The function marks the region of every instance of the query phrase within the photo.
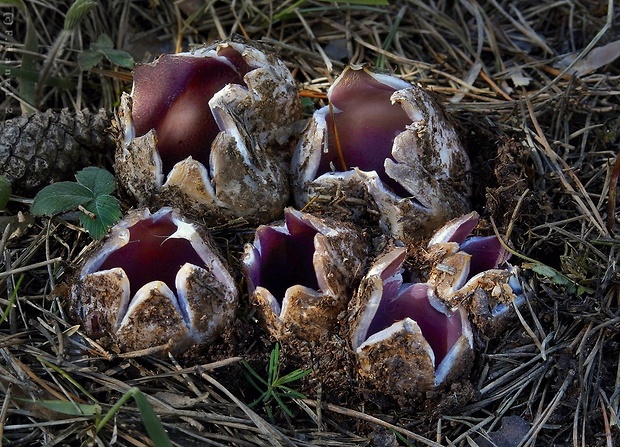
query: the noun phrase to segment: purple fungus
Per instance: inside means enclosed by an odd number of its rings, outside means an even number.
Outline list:
[[[172,291],[176,291],[175,279],[178,271],[186,262],[204,268],[205,262],[192,246],[191,242],[180,234],[175,234],[179,229],[178,223],[174,221],[171,209],[167,212],[156,214],[137,222],[128,228],[129,234],[129,240],[127,244],[109,254],[97,269],[98,271],[109,270],[116,267],[122,268],[130,280],[130,294],[132,298],[140,288],[150,282],[159,280],[165,283]]]
[[[496,236],[471,236],[471,233],[479,222],[479,214],[475,211],[452,220],[436,231],[428,243],[429,248],[439,244],[453,243],[457,245],[459,250],[470,255],[469,262],[470,264],[469,269],[468,278],[486,270],[495,269],[499,266],[507,261],[510,255]]]
[[[116,176],[128,195],[137,200],[140,206],[171,206],[210,225],[224,224],[240,217],[254,224],[272,221],[280,217],[289,198],[288,170],[292,149],[297,141],[301,117],[301,106],[295,81],[283,61],[272,51],[257,42],[234,36],[229,39],[185,53],[163,55],[153,63],[140,65],[135,70],[132,94],[123,94],[120,101],[118,127],[124,138],[118,140],[115,156]]]
[[[431,274],[431,282],[437,284],[442,283],[442,290],[451,293],[460,288],[473,277],[486,271],[497,269],[508,261],[510,254],[503,246],[497,236],[471,236],[471,233],[479,221],[479,215],[475,211],[448,222],[434,233],[428,244],[430,250],[446,251],[445,255]]]
[[[395,193],[403,197],[410,195],[401,185],[385,173],[385,162],[388,158],[392,159],[392,147],[396,136],[403,132],[412,121],[400,105],[391,103],[391,95],[399,89],[408,88],[409,84],[394,77],[374,73],[364,67],[357,69],[348,67],[331,87],[328,93],[330,104],[326,118],[328,127],[327,150],[323,152],[317,173],[319,175],[333,171],[345,171],[354,167],[367,171],[376,171],[383,183]]]
[[[419,87],[391,75],[375,72],[366,66],[348,66],[328,90],[329,105],[317,110],[309,121],[293,154],[291,166],[295,204],[300,208],[310,203],[315,207],[322,207],[343,196],[362,200],[359,206],[349,206],[354,219],[376,206],[379,222],[384,232],[404,241],[425,236],[450,219],[470,210],[471,179],[470,161],[453,124],[442,107],[433,96]],[[365,205],[369,199],[372,207]]]
[[[471,255],[471,260],[469,276],[470,277],[487,270],[496,269],[501,265],[507,261],[510,254],[505,250],[497,236],[475,236],[467,238],[460,246],[460,250]]]
[[[288,207],[284,214],[283,224],[262,225],[257,229],[254,242],[246,245],[242,264],[247,279],[250,300],[257,309],[260,320],[271,335],[279,339],[295,337],[307,340],[317,340],[329,333],[339,313],[345,309],[355,286],[359,280],[367,254],[368,245],[357,229],[349,224],[333,219],[317,217]]]
[[[288,288],[295,285],[299,285],[315,290],[319,289],[316,272],[313,263],[313,258],[315,250],[314,239],[318,231],[309,222],[304,220],[298,215],[288,212],[285,216],[285,221],[283,226],[274,227],[270,226],[262,226],[256,232],[256,247],[253,251],[255,259],[248,267],[251,291],[258,287],[262,287],[270,291],[277,300],[281,303]]]
[[[424,283],[410,284],[402,284],[402,281],[389,281],[384,284],[383,295],[376,313],[368,329],[366,339],[397,322],[409,318],[417,323],[424,337],[432,349],[435,357],[435,364],[439,365],[452,347],[462,335],[462,323],[460,313],[447,311],[435,298],[431,302],[432,291],[430,286]]]
[[[238,51],[229,46],[206,54],[181,53],[177,54],[165,54],[152,63],[139,65],[134,70],[133,104],[132,113],[136,136],[142,136],[152,129],[156,130],[158,139],[157,148],[162,160],[164,173],[169,172],[175,164],[189,156],[208,166],[211,146],[217,135],[221,131],[208,103],[214,95],[228,84],[237,84],[245,86],[244,75],[252,69],[243,59]]]
[[[87,258],[72,288],[71,311],[80,319],[87,334],[94,338],[104,337],[122,350],[148,349],[157,346],[164,346],[166,351],[180,352],[197,343],[207,343],[215,339],[234,315],[237,306],[238,292],[234,281],[223,262],[211,247],[206,233],[170,208],[163,208],[152,215],[148,209],[135,210],[113,227],[107,238]]]
[[[360,364],[360,374],[390,395],[411,395],[429,390],[466,372],[473,348],[473,336],[469,322],[462,308],[449,310],[438,298],[432,285],[427,283],[403,283],[402,274],[406,251],[404,247],[391,247],[377,259],[363,280],[350,307],[352,311],[352,346],[356,353]]]
[[[473,212],[449,222],[435,233],[428,244],[429,252],[434,253],[437,258],[429,276],[429,281],[434,287],[441,299],[452,305],[465,306],[472,321],[479,331],[491,336],[498,333],[514,314],[511,307],[520,306],[525,300],[518,278],[518,269],[509,264],[510,253],[504,246],[497,236],[473,236],[469,234],[478,222],[478,214]]]

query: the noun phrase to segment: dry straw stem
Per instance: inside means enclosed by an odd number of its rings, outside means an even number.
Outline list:
[[[542,2],[530,0],[392,1],[389,7],[315,1],[158,2],[114,0],[96,5],[48,65],[48,82],[41,87],[40,109],[113,110],[121,91],[129,91],[131,73],[104,62],[90,71],[80,71],[76,56],[104,33],[138,62],[151,60],[161,53],[186,49],[237,33],[265,42],[279,52],[298,81],[304,97],[313,99],[308,111],[325,103],[324,95],[332,81],[348,63],[375,63],[436,93],[461,127],[476,171],[474,206],[487,222],[491,217],[509,237],[514,250],[562,272],[575,283],[593,291],[579,295],[552,277],[525,270],[521,278],[529,301],[506,331],[494,339],[481,339],[471,378],[476,393],[465,403],[458,400],[459,389],[449,390],[456,404],[423,408],[380,407],[360,393],[336,403],[328,393],[308,392],[308,399],[286,405],[298,412],[295,420],[268,421],[260,408],[249,409],[251,387],[242,380],[238,357],[253,359],[257,366],[269,356],[270,345],[258,342],[220,350],[194,364],[183,359],[158,358],[146,352],[117,355],[85,337],[63,313],[62,286],[89,243],[88,236],[66,220],[20,222],[16,213],[29,211],[24,203],[13,199],[3,214],[0,269],[1,309],[8,313],[0,328],[0,430],[7,445],[151,445],[134,404],[126,406],[96,435],[93,416],[56,412],[36,403],[48,400],[100,405],[105,413],[130,387],[139,386],[177,445],[298,446],[392,445],[405,438],[413,445],[468,446],[496,436],[507,416],[518,416],[529,424],[527,431],[511,439],[512,445],[619,445],[620,366],[618,274],[619,252],[615,162],[620,139],[620,70],[617,62],[574,75],[593,50],[619,39],[620,12],[611,1]],[[38,43],[36,52],[23,46],[26,22],[18,10],[11,36],[1,28],[0,60],[30,58],[40,70],[62,29],[67,1],[41,0],[27,5]],[[11,79],[2,78],[0,108],[8,116],[19,112],[20,84],[34,73],[15,71]],[[231,260],[242,237],[218,228],[218,237]],[[247,306],[240,317],[245,324],[254,324]],[[304,365],[282,364],[291,370]]]

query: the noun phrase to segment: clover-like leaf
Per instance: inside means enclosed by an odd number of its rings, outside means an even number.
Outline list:
[[[31,209],[32,214],[37,215],[53,215],[72,210],[93,200],[94,196],[91,190],[80,184],[73,182],[58,182],[47,186],[37,193],[34,199]]]
[[[97,65],[101,60],[103,56],[99,51],[93,50],[87,50],[78,54],[77,60],[79,67],[83,70],[87,70]]]
[[[132,56],[127,52],[122,50],[114,49],[114,45],[112,39],[105,33],[100,35],[96,41],[92,43],[90,49],[82,52],[78,56],[78,64],[82,70],[87,70],[97,65],[104,57],[113,64],[121,67],[130,69],[134,67],[134,61]]]
[[[120,204],[116,198],[110,195],[114,191],[116,186],[114,176],[106,170],[95,167],[88,167],[75,174],[77,182],[60,182],[49,185],[42,189],[35,197],[31,209],[33,215],[52,215],[80,208],[80,222],[93,238],[99,239],[107,233],[108,228],[119,220],[121,216]]]
[[[110,195],[105,194],[98,196],[83,207],[93,215],[90,215],[84,212],[80,213],[80,222],[83,228],[86,229],[93,238],[99,239],[107,233],[109,227],[118,221],[121,217],[121,213],[119,204],[116,198]]]
[[[105,33],[104,33],[100,35],[99,36],[96,41],[91,44],[91,49],[96,50],[102,50],[109,49],[113,48],[114,45],[112,39]]]
[[[116,189],[115,177],[109,172],[107,170],[95,167],[87,167],[75,174],[77,182],[92,191],[94,197],[106,194],[110,194]]]
[[[132,56],[128,52],[111,48],[109,49],[101,49],[100,51],[111,63],[119,66],[125,68],[134,68],[134,61]]]

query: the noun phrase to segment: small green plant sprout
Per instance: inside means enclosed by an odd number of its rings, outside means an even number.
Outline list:
[[[280,348],[277,342],[272,352],[271,350],[267,380],[262,377],[243,359],[243,364],[246,369],[244,372],[245,377],[253,387],[261,393],[259,397],[248,406],[253,407],[262,402],[266,412],[271,421],[274,421],[273,411],[271,406],[274,400],[284,413],[289,417],[293,417],[292,412],[284,402],[284,399],[302,399],[306,396],[288,386],[288,385],[303,378],[308,375],[311,371],[310,369],[303,370],[297,369],[283,376],[279,375],[279,362]]]
[[[93,445],[103,445],[101,439],[96,439],[105,427],[126,404],[130,399],[134,399],[147,433],[155,447],[173,447],[170,439],[155,411],[142,391],[136,387],[129,388],[104,416],[102,410],[103,405],[64,370],[57,366],[39,357],[39,359],[44,365],[62,376],[83,392],[93,404],[89,404],[66,400],[35,400],[16,398],[14,399],[35,405],[60,414],[75,417],[83,417],[93,422],[93,430],[89,432],[93,438]]]
[[[145,396],[138,387],[131,387],[97,424],[96,429],[98,434],[103,428],[122,407],[129,399],[133,398],[139,410],[145,428],[155,447],[172,447],[172,444],[160,420]]]
[[[409,447],[415,447],[415,445],[409,442],[407,438],[403,435],[393,430],[392,431],[397,439],[398,443],[398,445],[403,445]]]
[[[101,34],[96,41],[91,44],[90,49],[82,52],[78,56],[78,64],[82,70],[87,70],[99,64],[104,57],[106,59],[113,64],[121,67],[131,69],[134,65],[134,61],[131,55],[127,52],[122,50],[114,49],[114,45],[111,38],[106,34]]]
[[[76,209],[80,211],[79,219],[82,226],[94,239],[99,239],[105,235],[110,227],[121,218],[121,212],[120,205],[117,199],[111,195],[116,187],[114,176],[104,169],[93,167],[88,167],[75,174],[77,182],[59,182],[50,184],[38,192],[34,199],[31,209],[33,215],[54,215]]]
[[[4,175],[0,175],[0,210],[4,209],[7,205],[10,197],[11,191],[11,184],[8,180]]]
[[[24,276],[22,273],[18,279],[10,295],[9,301],[6,307],[2,312],[0,316],[0,326],[7,320],[11,311],[15,305],[16,300],[17,302],[17,296]]]

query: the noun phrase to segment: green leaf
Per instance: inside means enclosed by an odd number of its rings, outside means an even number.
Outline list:
[[[7,319],[17,299],[18,292],[20,289],[22,280],[23,280],[25,274],[21,274],[17,281],[15,286],[10,296],[9,301],[0,318],[0,325],[2,325]]]
[[[80,205],[83,205],[92,200],[94,196],[91,190],[82,185],[72,182],[59,182],[48,185],[38,192],[33,201],[31,208],[32,215],[54,215],[63,212],[75,209]]]
[[[81,70],[87,70],[97,65],[101,60],[104,56],[98,51],[91,50],[87,50],[79,53],[77,59],[78,64]]]
[[[156,447],[172,447],[172,444],[168,436],[159,419],[143,393],[137,388],[133,395],[133,397],[141,414],[144,425],[149,436]]]
[[[70,401],[54,400],[23,400],[62,414],[78,416],[92,416],[100,413],[101,409],[98,405],[82,404]]]
[[[98,434],[128,400],[133,397],[138,407],[148,434],[156,447],[172,447],[172,444],[167,434],[148,401],[142,392],[136,387],[131,387],[96,425],[96,431]]]
[[[278,379],[277,382],[278,385],[282,385],[299,380],[309,374],[312,371],[309,369],[304,370],[300,369],[298,369]]]
[[[120,204],[117,199],[110,195],[115,189],[115,178],[111,173],[103,169],[95,167],[88,167],[75,174],[77,182],[61,182],[50,185],[41,190],[35,197],[32,205],[31,212],[36,215],[47,214],[51,215],[70,210],[83,206],[80,216],[80,224],[97,240],[107,233],[109,227],[118,221],[121,216]]]
[[[522,268],[531,270],[536,273],[545,277],[555,284],[566,287],[569,293],[575,293],[579,296],[585,293],[593,293],[593,289],[581,285],[561,272],[547,265],[537,262],[528,262],[522,264]]]
[[[93,7],[96,6],[96,2],[92,0],[76,0],[69,9],[65,17],[64,26],[64,30],[69,31],[75,29]]]
[[[111,194],[116,188],[115,178],[109,171],[97,167],[91,166],[92,167],[87,167],[75,174],[77,182],[92,191],[93,196],[95,197],[106,194]]]
[[[28,11],[26,9],[25,1],[21,0],[2,0],[4,1],[0,1],[0,6],[12,6],[17,8],[22,12]]]
[[[0,209],[4,209],[6,207],[10,197],[11,191],[11,184],[8,180],[4,175],[0,175]]]
[[[281,397],[293,398],[304,399],[308,397],[304,395],[304,394],[298,391],[289,388],[284,386],[279,387],[285,391],[283,392],[276,393]]]
[[[274,399],[282,410],[290,417],[294,417],[293,413],[291,411],[285,403],[283,402],[278,394],[273,394]]]
[[[112,49],[114,46],[112,39],[106,33],[102,33],[104,34],[99,35],[98,39],[93,43],[91,45],[91,49],[96,50]]]
[[[134,61],[132,56],[128,52],[120,50],[114,49],[101,49],[100,52],[112,63],[121,67],[126,68],[134,68]]]
[[[242,363],[247,370],[249,374],[249,377],[253,376],[255,378],[259,381],[266,386],[268,385],[268,382],[264,379],[251,367],[247,361],[243,360],[242,359]],[[258,387],[257,389],[262,392],[262,389]]]
[[[82,211],[80,215],[80,222],[83,228],[86,229],[93,238],[98,239],[102,238],[107,232],[109,228],[121,218],[121,212],[119,203],[115,197],[106,194],[99,195],[93,200],[83,206],[86,210],[94,214],[94,219]]]
[[[309,374],[311,370],[307,370],[297,369],[282,377],[279,376],[279,365],[280,347],[277,342],[270,354],[269,364],[266,381],[245,361],[242,362],[247,371],[244,371],[244,375],[251,385],[261,393],[257,399],[247,406],[254,407],[259,403],[263,403],[264,408],[271,421],[274,418],[270,405],[273,399],[278,405],[288,416],[293,417],[292,413],[282,399],[285,398],[291,399],[298,398],[305,398],[305,395],[289,387],[284,385],[298,380]],[[265,388],[261,387],[258,382],[265,386]]]
[[[130,69],[134,67],[134,62],[133,58],[128,52],[120,50],[114,49],[114,45],[112,39],[105,33],[100,35],[96,41],[92,43],[89,50],[81,52],[78,56],[78,63],[82,70],[87,70],[98,64],[101,60],[104,57],[113,64],[117,65],[121,67]]]
[[[537,273],[555,281],[561,281],[563,285],[569,282],[568,278],[564,278],[564,276],[560,272],[553,268],[544,264],[540,263],[535,263],[531,264],[526,265],[533,271]]]

